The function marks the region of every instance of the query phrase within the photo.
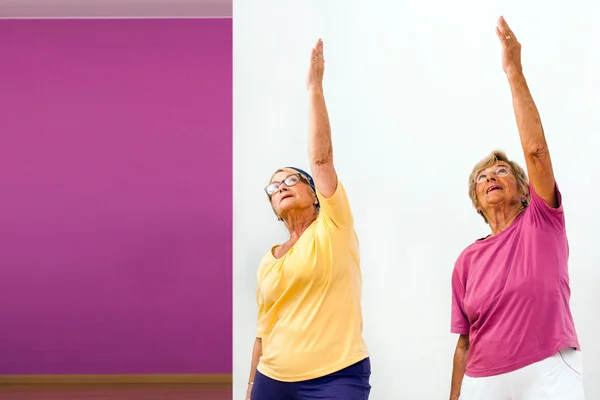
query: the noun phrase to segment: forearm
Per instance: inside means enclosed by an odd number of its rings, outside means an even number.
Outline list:
[[[260,358],[262,355],[262,339],[260,338],[256,338],[253,348],[252,355],[251,365],[249,377],[249,383],[254,382],[255,374]]]
[[[462,385],[462,382],[466,368],[467,352],[466,350],[457,349],[454,356],[453,368],[451,386],[450,396],[450,400],[458,400],[459,398]]]
[[[513,103],[513,107],[526,164],[529,183],[535,192],[552,208],[559,206],[552,164],[540,116],[524,76],[521,63],[521,45],[502,16],[498,22],[496,30],[502,45],[502,59],[503,67],[509,82]],[[524,196],[528,196],[527,192],[523,194]]]
[[[458,400],[461,392],[462,383],[466,368],[469,345],[469,339],[468,335],[460,335],[457,344],[454,356],[450,396],[450,400]]]
[[[312,167],[318,167],[322,165],[332,163],[333,159],[333,150],[332,145],[330,123],[325,100],[322,90],[309,90],[309,136],[308,140],[309,152],[309,159]]]
[[[535,155],[538,152],[546,149],[546,142],[540,116],[522,71],[509,71],[507,75],[511,91],[515,116],[522,146],[524,152]]]

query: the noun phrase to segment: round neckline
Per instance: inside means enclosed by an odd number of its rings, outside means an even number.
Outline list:
[[[279,247],[283,245],[279,244],[271,247],[271,249],[269,253],[271,256],[273,260],[278,261],[282,260],[287,257],[287,255],[291,253],[294,249],[295,244],[292,248],[291,246],[289,250],[279,258],[277,258],[274,254],[274,250]]]
[[[299,237],[297,241],[292,245],[284,255],[279,258],[275,257],[274,252],[274,250],[278,247],[282,246],[282,244],[273,245],[270,250],[269,253],[272,259],[276,261],[280,261],[284,259],[295,250],[296,245],[300,242],[305,235],[308,230],[315,224],[316,224],[319,219],[319,215],[305,230]]]
[[[515,218],[513,222],[509,225],[510,226],[497,235],[493,236],[489,235],[483,238],[477,239],[474,243],[480,244],[491,243],[501,238],[516,227],[517,223],[524,215],[527,210],[524,210],[520,215]]]

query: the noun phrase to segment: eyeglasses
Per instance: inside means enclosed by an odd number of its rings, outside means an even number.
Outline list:
[[[475,182],[478,184],[484,182],[488,179],[488,174],[492,174],[498,177],[503,177],[509,175],[510,170],[511,169],[503,166],[499,166],[501,167],[489,168],[483,171],[476,177]]]
[[[301,181],[303,181],[303,177],[298,173],[296,174],[288,175],[285,179],[279,182],[273,182],[266,187],[265,190],[268,195],[271,196],[279,190],[281,184],[285,183],[286,186],[291,187],[297,185]]]

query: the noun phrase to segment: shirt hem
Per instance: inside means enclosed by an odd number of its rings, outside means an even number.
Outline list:
[[[553,350],[548,350],[526,358],[514,363],[500,367],[481,370],[474,370],[467,367],[464,374],[472,378],[480,378],[494,376],[512,372],[548,358],[552,356],[562,349],[568,347],[579,349],[579,345],[577,341],[569,341],[561,342],[557,345],[553,347]]]
[[[467,335],[469,334],[469,328],[460,328],[452,327],[450,331],[452,334]]]
[[[320,369],[316,371],[300,375],[286,376],[279,375],[263,365],[259,362],[257,369],[259,372],[269,378],[283,382],[297,382],[320,378],[346,368],[369,357],[368,351],[352,357],[348,358],[341,362],[329,367]]]

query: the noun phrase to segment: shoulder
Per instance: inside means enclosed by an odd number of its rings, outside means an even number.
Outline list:
[[[547,212],[563,212],[563,207],[562,194],[555,180],[554,182],[556,195],[558,203],[557,207],[552,207],[546,203],[535,190],[533,186],[529,183],[529,190],[530,200],[529,205],[533,205],[534,207]]]
[[[277,261],[273,255],[273,251],[280,245],[271,246],[267,252],[265,252],[259,263],[257,270],[257,277],[259,281],[263,278],[265,274],[276,261]]]
[[[555,181],[556,195],[559,205],[555,208],[550,206],[537,194],[531,185],[529,186],[530,194],[529,204],[525,212],[525,219],[530,225],[547,230],[558,232],[564,232],[565,228],[565,224],[563,202],[562,195]]]
[[[464,248],[456,259],[454,266],[454,272],[462,275],[467,273],[470,265],[470,261],[474,255],[476,255],[479,251],[479,247],[481,239],[479,239],[474,242],[470,244],[465,248]]]
[[[329,225],[333,225],[337,228],[346,230],[352,228],[354,224],[354,220],[345,187],[339,179],[338,181],[337,186],[331,197],[325,198],[321,193],[317,191],[317,195],[320,203],[320,209],[319,213],[321,218]]]
[[[336,187],[333,193],[330,197],[325,197],[318,189],[316,190],[317,196],[320,202],[324,202],[328,203],[333,202],[341,200],[347,200],[347,194],[346,189],[342,181],[338,179]]]
[[[458,256],[455,261],[454,266],[454,272],[460,272],[464,269],[464,265],[465,253],[468,251],[469,247],[468,247],[462,251]]]

